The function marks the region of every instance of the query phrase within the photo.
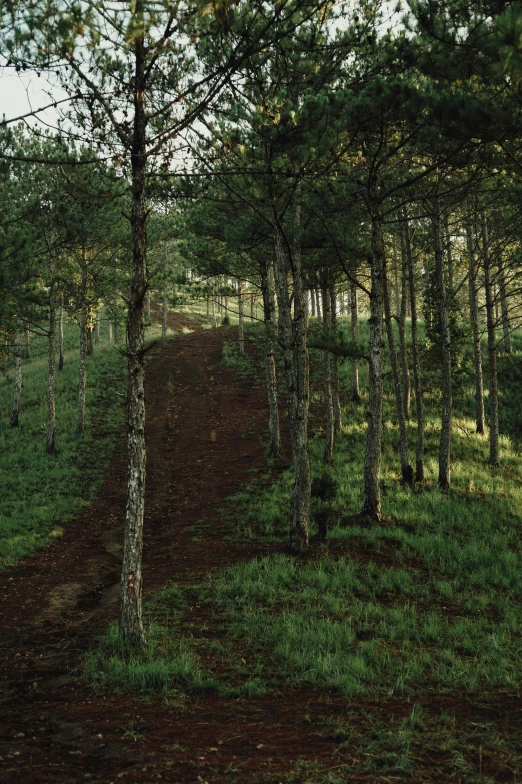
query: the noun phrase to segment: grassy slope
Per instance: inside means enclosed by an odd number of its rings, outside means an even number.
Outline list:
[[[125,390],[125,359],[114,347],[107,344],[105,328],[93,356],[88,358],[86,431],[81,439],[75,438],[78,392],[78,352],[79,332],[75,323],[65,323],[65,359],[63,372],[57,373],[56,412],[58,454],[50,456],[45,453],[47,404],[47,341],[42,337],[32,338],[31,359],[23,361],[23,387],[19,428],[9,428],[9,417],[12,399],[14,370],[11,362],[5,364],[0,382],[0,565],[5,566],[13,563],[36,549],[44,547],[51,538],[61,534],[63,525],[92,500],[98,491],[109,462],[116,435],[123,422],[122,394]],[[160,333],[156,324],[147,330],[147,338],[156,338]]]
[[[87,671],[97,684],[170,693],[210,688],[247,697],[261,696],[266,689],[306,683],[336,691],[349,700],[346,721],[320,730],[339,743],[340,779],[316,772],[314,781],[340,781],[360,770],[386,775],[423,777],[421,755],[432,755],[439,780],[486,782],[495,780],[482,771],[482,760],[496,759],[506,780],[520,781],[522,758],[519,740],[508,724],[503,733],[489,720],[457,720],[452,712],[431,712],[425,707],[442,695],[463,694],[468,702],[482,707],[502,695],[516,695],[522,678],[521,607],[522,458],[508,436],[502,436],[502,465],[494,470],[487,465],[487,439],[473,433],[471,387],[465,379],[456,397],[453,436],[452,492],[445,496],[436,486],[440,396],[434,374],[427,377],[426,482],[412,490],[399,485],[398,436],[390,388],[385,398],[382,478],[384,519],[380,526],[360,527],[356,514],[360,510],[365,429],[365,406],[344,401],[344,425],[330,470],[339,488],[331,509],[334,523],[323,551],[299,562],[282,554],[236,565],[185,591],[174,585],[159,594],[146,610],[156,623],[148,630],[151,643],[144,659],[125,659],[112,629],[88,662]],[[285,541],[292,471],[281,473],[269,489],[259,490],[255,482],[233,498],[227,513],[239,536]],[[214,609],[217,624],[225,625],[227,642],[217,642],[210,629],[208,641],[181,636],[176,631],[188,607],[201,602]],[[383,722],[365,707],[367,699],[391,700],[398,696],[410,703],[406,718]],[[312,394],[316,407],[311,449],[314,474],[323,472],[320,392]],[[251,360],[243,366],[231,344],[224,350],[225,363],[253,373]],[[202,670],[197,656],[210,650],[221,678]],[[517,385],[503,382],[503,410],[510,409]],[[505,378],[518,380],[521,356],[501,360],[512,371]],[[238,644],[243,653],[235,673],[230,674],[231,649]],[[340,368],[346,389],[349,365]],[[366,373],[361,369],[363,391]],[[409,434],[414,444],[414,425]]]

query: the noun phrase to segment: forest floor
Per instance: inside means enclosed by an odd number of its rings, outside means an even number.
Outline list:
[[[0,573],[0,660],[2,687],[0,702],[0,778],[2,782],[152,782],[156,781],[224,783],[337,781],[339,736],[330,727],[346,724],[348,714],[367,726],[375,720],[381,725],[410,716],[413,707],[406,698],[346,699],[331,690],[284,686],[259,698],[224,697],[216,693],[190,694],[183,703],[93,691],[82,675],[86,652],[117,615],[125,497],[126,452],[123,432],[98,500],[72,522],[47,549]],[[282,549],[282,545],[231,541],[222,509],[227,498],[252,479],[252,469],[265,466],[266,406],[265,391],[221,364],[223,341],[232,338],[234,327],[187,331],[154,350],[147,368],[147,440],[148,462],[143,577],[145,593],[149,595],[166,584],[194,584],[219,568]],[[472,703],[465,694],[428,697],[429,711],[440,714],[446,711],[458,720],[488,722],[500,732],[507,719],[519,724],[522,704],[519,697],[498,694],[498,699]],[[362,767],[349,781],[381,782],[404,779]],[[408,781],[441,781],[434,772],[441,761],[426,754],[422,777],[408,776]],[[193,628],[208,622],[208,608],[195,606],[189,612]],[[171,313],[169,326],[178,332],[198,324]],[[515,780],[497,769],[491,780]]]

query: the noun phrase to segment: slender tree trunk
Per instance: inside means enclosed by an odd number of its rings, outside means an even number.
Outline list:
[[[21,399],[22,385],[22,325],[19,319],[15,336],[14,362],[15,366],[15,377],[13,401],[10,418],[10,427],[17,427],[19,424],[19,416]]]
[[[351,339],[353,344],[357,346],[358,338],[358,295],[356,281],[350,282],[350,304],[351,326]],[[351,361],[351,397],[354,402],[360,402],[359,378],[358,359],[354,357]]]
[[[88,328],[87,324],[88,318],[87,293],[87,261],[85,248],[82,249],[81,273],[81,300],[80,323],[80,344],[79,367],[79,386],[78,409],[77,423],[75,435],[79,437],[84,434],[85,418],[86,390],[86,364],[88,335],[87,334]]]
[[[402,480],[409,485],[413,485],[413,470],[409,460],[409,452],[406,421],[404,409],[404,398],[395,345],[390,301],[388,283],[386,272],[386,260],[384,256],[383,261],[384,265],[383,284],[383,295],[386,329],[388,341],[388,349],[392,371],[393,382],[396,406],[399,428],[400,456]]]
[[[93,330],[92,326],[87,326],[87,356],[93,356],[94,352],[93,339]]]
[[[217,328],[216,309],[216,294],[215,287],[213,287],[212,300],[212,316],[213,328]]]
[[[342,422],[340,401],[339,392],[339,360],[336,355],[332,355],[331,359],[332,391],[332,396],[334,419],[334,433],[340,433],[342,428]],[[332,330],[337,331],[337,318],[336,303],[335,288],[332,282],[330,289],[331,315]],[[341,301],[342,303],[342,294]]]
[[[308,522],[310,498],[310,469],[307,434],[309,395],[308,382],[308,353],[306,344],[307,330],[307,310],[302,278],[300,240],[300,205],[295,202],[293,212],[293,239],[291,244],[293,285],[294,315],[292,320],[291,305],[288,288],[286,255],[282,230],[274,205],[272,205],[272,212],[275,246],[280,334],[282,340],[285,374],[288,397],[288,414],[295,474],[291,505],[290,535],[289,548],[294,553],[302,552],[308,545]]]
[[[501,317],[503,332],[504,349],[508,354],[512,354],[511,335],[511,325],[509,315],[508,302],[507,298],[504,265],[501,259],[499,265],[499,291],[500,295]]]
[[[321,321],[323,317],[322,312],[321,302],[321,298],[319,293],[319,289],[315,289],[315,304],[317,311],[317,317],[319,321]]]
[[[239,352],[242,357],[245,353],[244,334],[244,308],[243,287],[243,283],[240,278],[238,281],[238,332]]]
[[[438,483],[443,490],[448,490],[450,486],[451,456],[452,394],[451,338],[450,333],[444,270],[444,256],[443,252],[440,207],[438,197],[434,204],[433,219],[435,254],[435,268],[439,310],[439,317],[441,337],[442,381],[442,401],[441,432],[439,450],[439,470]]]
[[[321,351],[321,355],[323,368],[323,386],[325,410],[325,443],[323,453],[323,462],[331,462],[333,457],[334,437],[334,418],[332,394],[330,351]],[[328,281],[328,272],[323,269],[322,276],[323,326],[323,332],[326,339],[331,329],[331,308]]]
[[[314,288],[310,288],[311,306],[311,316],[315,318],[316,314],[316,297]]]
[[[408,271],[407,266],[405,241],[403,228],[401,225],[401,286],[400,309],[398,321],[401,371],[401,380],[403,392],[403,405],[405,418],[410,419],[411,391],[410,377],[409,373],[407,347],[407,315],[408,293]]]
[[[447,262],[447,286],[449,298],[453,298],[454,284],[454,270],[452,250],[451,236],[449,228],[448,214],[445,212],[443,223],[444,221],[444,235],[446,252]]]
[[[417,429],[416,452],[416,462],[415,481],[420,482],[424,481],[424,419],[422,389],[420,373],[417,304],[415,282],[414,267],[406,208],[403,208],[402,214],[403,224],[402,230],[405,246],[405,259],[407,267],[409,287],[411,314],[412,346],[412,359],[415,395]]]
[[[99,344],[100,336],[100,316],[99,312],[96,312],[95,317],[94,336],[94,340],[96,344]]]
[[[380,204],[374,201],[371,205],[372,235],[370,314],[369,397],[368,423],[364,469],[364,502],[361,516],[369,521],[379,521],[381,516],[380,483],[381,450],[382,434],[383,368],[384,341],[383,336],[383,309],[385,265],[385,253]]]
[[[164,289],[162,297],[162,325],[161,340],[162,344],[165,344],[167,340],[167,320],[168,308],[167,293]]]
[[[254,289],[252,288],[249,290],[251,291],[250,298],[250,322],[252,323],[254,320],[254,312],[255,302]]]
[[[396,238],[394,234],[392,237],[392,249],[394,265],[393,264],[394,278],[395,308],[395,314],[398,320],[401,314],[401,293],[399,285],[399,264],[397,251],[396,244]]]
[[[485,417],[481,344],[477,290],[477,265],[475,255],[474,239],[471,225],[468,221],[466,228],[469,265],[468,283],[469,285],[469,299],[470,319],[472,327],[473,341],[473,348],[475,379],[475,394],[476,426],[477,433],[483,434],[485,431]]]
[[[50,261],[51,283],[49,298],[48,352],[48,377],[47,400],[47,427],[46,454],[54,454],[56,451],[56,320],[55,285],[54,281],[56,269],[56,261],[54,251],[51,251]]]
[[[63,371],[64,361],[64,295],[62,291],[60,300],[59,323],[59,354],[58,371]]]
[[[151,323],[151,294],[150,290],[147,290],[145,303],[146,301],[146,311],[145,316],[147,323]]]
[[[31,332],[29,328],[26,328],[25,333],[25,358],[28,359],[31,357]]]
[[[270,285],[268,265],[265,261],[260,266],[264,316],[265,338],[266,373],[269,412],[270,455],[277,459],[281,454],[281,444],[277,389],[277,377],[274,347],[277,333],[277,329],[274,323],[274,317],[275,305],[273,297],[273,290]]]
[[[487,333],[488,353],[489,387],[490,448],[489,461],[490,465],[498,465],[500,461],[499,434],[498,387],[495,323],[493,288],[491,280],[491,262],[489,254],[487,224],[485,216],[482,212],[481,219],[482,240],[483,246],[484,278],[485,288]]]
[[[210,314],[210,297],[207,296],[206,299],[206,317],[209,318]]]
[[[135,85],[133,143],[131,156],[132,174],[132,278],[128,303],[128,465],[125,528],[121,585],[120,632],[127,645],[140,648],[144,643],[144,636],[142,616],[142,560],[146,459],[145,436],[144,359],[144,301],[147,290],[146,239],[146,155],[145,76],[146,61],[143,33],[136,35],[133,43],[135,58]],[[136,13],[144,13],[144,0],[136,0]]]
[[[113,325],[111,320],[110,317],[107,319],[108,331],[108,344],[111,345],[113,344]]]

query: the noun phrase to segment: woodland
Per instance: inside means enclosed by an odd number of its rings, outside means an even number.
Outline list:
[[[2,781],[45,782],[184,782],[340,784],[344,782],[522,782],[522,548],[522,250],[519,227],[522,219],[522,6],[502,0],[408,0],[407,4],[370,0],[358,2],[223,0],[0,0],[0,72],[40,80],[48,100],[17,118],[4,111],[0,127],[0,655],[2,678],[0,745]]]

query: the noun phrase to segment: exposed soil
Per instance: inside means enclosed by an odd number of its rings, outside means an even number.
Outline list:
[[[171,782],[304,782],[313,779],[307,762],[333,774],[344,758],[336,754],[340,740],[323,729],[335,721],[346,721],[349,709],[404,718],[412,710],[405,700],[350,701],[324,691],[284,688],[261,699],[239,700],[203,694],[187,700],[183,707],[121,695],[95,695],[81,677],[83,659],[94,638],[117,616],[126,472],[125,446],[123,433],[98,501],[66,528],[64,535],[45,550],[0,574],[0,661],[3,692],[0,698],[0,777],[2,782]],[[144,584],[146,593],[173,582],[193,582],[215,569],[268,551],[267,547],[226,542],[226,524],[219,512],[226,498],[252,477],[248,470],[263,466],[266,429],[266,403],[264,390],[242,380],[220,363],[223,340],[235,334],[232,327],[186,333],[155,349],[147,368],[147,434],[148,468],[144,556]],[[444,710],[479,721],[490,721],[509,736],[520,727],[521,700],[504,696],[471,706],[465,697],[456,696],[426,701],[430,711],[438,715]],[[512,781],[511,775],[485,756],[480,765],[490,767],[495,781]],[[350,781],[391,781],[391,777],[362,769]],[[427,754],[423,781],[436,781],[429,774],[441,763]],[[176,330],[197,325],[171,313],[169,326]],[[343,755],[354,758],[349,748]]]

